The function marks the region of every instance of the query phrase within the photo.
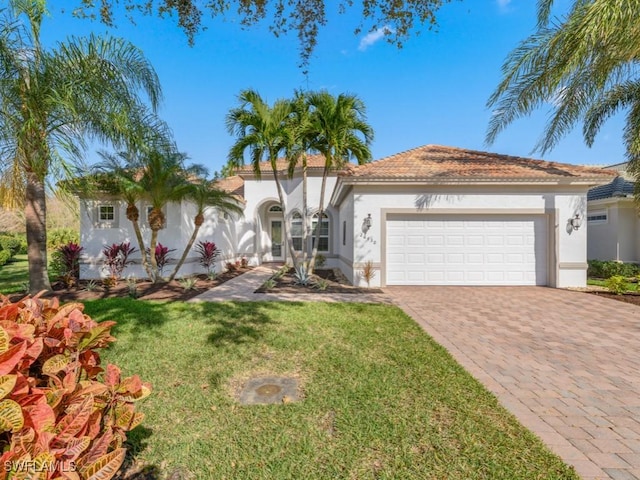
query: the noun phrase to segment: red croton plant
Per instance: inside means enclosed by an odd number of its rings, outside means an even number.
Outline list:
[[[83,305],[78,303],[60,305],[57,299],[48,300],[37,297],[27,297],[14,304],[0,294],[0,479],[78,479],[106,480],[112,478],[124,461],[126,433],[141,423],[144,414],[135,411],[134,403],[150,394],[150,385],[141,381],[137,375],[122,380],[118,366],[108,365],[105,372],[100,366],[100,357],[96,350],[105,347],[116,339],[109,333],[115,322],[107,321],[98,323],[83,313]]]

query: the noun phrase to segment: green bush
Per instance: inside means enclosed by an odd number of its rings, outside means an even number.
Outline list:
[[[72,229],[66,228],[60,228],[56,229],[53,229],[47,232],[47,247],[49,250],[53,250],[64,245],[71,243],[79,244],[80,242],[79,235],[78,231]]]
[[[5,250],[0,250],[0,266],[2,266],[6,264],[11,258],[11,255],[9,251]]]
[[[20,252],[21,246],[20,240],[12,236],[0,236],[0,249],[4,251],[9,251],[11,256],[12,257]]]
[[[588,260],[588,276],[592,278],[598,278],[607,279],[613,276],[633,277],[640,275],[640,265],[633,263],[625,263],[614,261]]]
[[[612,293],[617,295],[621,295],[626,292],[627,288],[627,283],[625,277],[620,275],[614,275],[607,279],[605,283],[606,288]]]

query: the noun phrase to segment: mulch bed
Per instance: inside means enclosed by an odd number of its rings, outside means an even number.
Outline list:
[[[640,306],[640,293],[628,293],[621,295],[617,295],[613,293],[604,291],[591,291],[590,294],[612,299],[615,300]]]
[[[349,284],[347,280],[333,269],[318,269],[314,271],[310,285],[306,286],[296,284],[294,276],[295,270],[292,268],[280,278],[274,279],[275,285],[273,288],[267,289],[262,286],[255,291],[255,293],[291,293],[302,294],[306,293],[325,294],[360,294],[383,293],[381,289],[355,287]],[[321,290],[314,285],[316,280],[322,278],[328,282],[328,286],[325,290]]]
[[[185,290],[177,280],[167,283],[154,284],[147,280],[137,280],[136,285],[137,298],[143,300],[172,301],[183,301],[191,299],[207,290],[215,287],[252,269],[252,267],[240,267],[236,270],[219,273],[213,281],[203,274],[195,276],[197,280],[193,289]],[[105,288],[101,281],[95,281],[98,286],[96,290],[90,291],[86,290],[89,280],[81,280],[77,286],[69,289],[65,288],[61,282],[52,285],[53,291],[43,295],[47,297],[58,297],[62,302],[91,300],[109,298],[121,298],[130,296],[130,289],[124,278],[111,288]],[[21,294],[10,297],[13,302],[25,297]]]

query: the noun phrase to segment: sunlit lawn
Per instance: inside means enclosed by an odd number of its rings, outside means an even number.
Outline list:
[[[124,299],[87,302],[86,312],[100,320],[115,319],[117,341],[104,357],[153,383],[154,393],[140,405],[148,417],[130,437],[136,460],[161,476],[179,473],[181,478],[220,479],[375,479],[489,479],[574,478],[578,477],[498,404],[496,400],[398,308],[385,305],[294,303],[227,303],[223,304],[155,303]],[[236,398],[237,390],[247,378],[267,374],[294,376],[301,381],[304,399],[298,403],[261,406],[240,406]]]
[[[24,292],[24,284],[28,282],[28,271],[27,254],[17,254],[8,263],[0,267],[0,293],[5,294],[10,294]]]

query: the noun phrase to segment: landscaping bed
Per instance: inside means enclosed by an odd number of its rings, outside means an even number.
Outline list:
[[[177,280],[155,284],[148,280],[135,280],[135,291],[127,280],[122,279],[114,286],[106,288],[101,281],[94,281],[90,286],[91,280],[80,280],[76,286],[67,289],[61,282],[57,282],[52,285],[53,291],[44,295],[50,297],[58,297],[63,301],[80,301],[111,298],[124,298],[129,297],[147,300],[176,301],[184,301],[192,298],[207,290],[215,287],[252,269],[252,267],[237,267],[237,270],[229,270],[219,274],[212,280],[203,274],[193,276],[194,284],[187,288]],[[23,297],[25,294],[13,294],[9,296],[14,301]]]
[[[274,282],[270,287],[267,282],[257,289],[254,293],[292,293],[301,294],[308,293],[331,294],[361,294],[382,293],[382,289],[372,288],[365,288],[352,286],[342,274],[335,269],[315,269],[310,282],[306,285],[296,283],[295,271],[292,267],[280,274],[276,274],[270,278]]]
[[[609,298],[615,300],[640,306],[640,293],[625,293],[620,295],[613,293],[605,291],[589,291],[588,293],[602,297]]]

